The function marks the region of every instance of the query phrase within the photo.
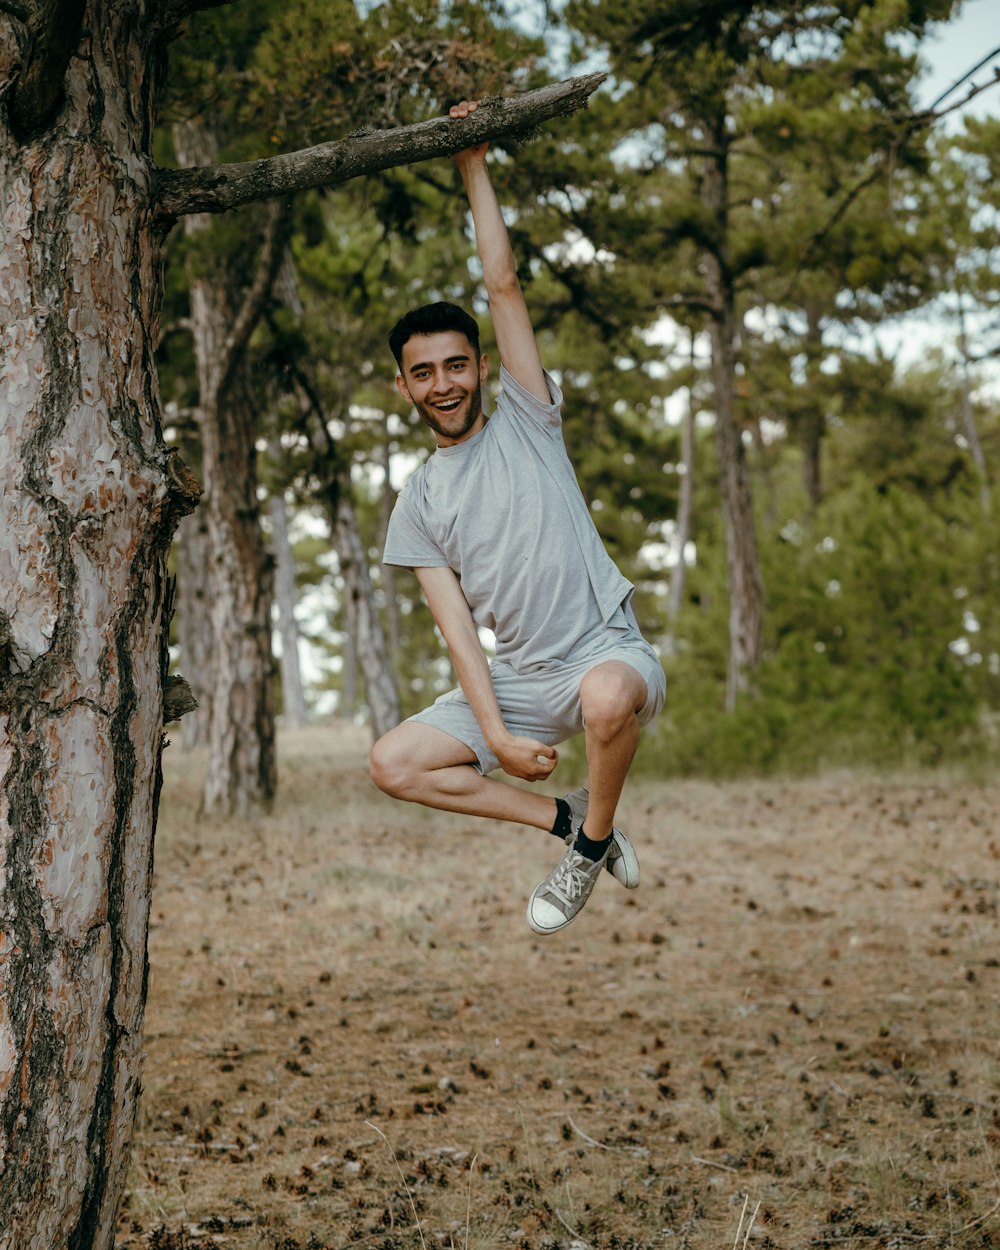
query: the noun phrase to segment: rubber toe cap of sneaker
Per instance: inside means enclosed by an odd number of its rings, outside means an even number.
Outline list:
[[[533,931],[542,934],[552,933],[563,927],[568,923],[564,914],[557,908],[551,904],[541,899],[533,898],[529,904],[527,914],[528,924]]]

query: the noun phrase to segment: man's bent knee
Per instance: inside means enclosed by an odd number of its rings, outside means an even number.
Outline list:
[[[615,663],[594,669],[585,676],[580,687],[581,712],[587,729],[601,736],[615,736],[642,709],[648,694],[644,681],[640,674],[626,665]]]
[[[391,730],[375,743],[370,754],[369,767],[370,776],[375,785],[385,793],[395,798],[404,799],[408,798],[415,780],[415,770],[412,764],[412,756]]]
[[[408,721],[396,726],[376,742],[371,752],[369,766],[370,777],[377,787],[394,798],[421,803],[427,796],[427,786],[436,771],[458,765],[475,764],[476,757],[472,749],[437,728]]]

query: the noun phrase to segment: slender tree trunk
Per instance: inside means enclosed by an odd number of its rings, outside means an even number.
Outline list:
[[[353,506],[347,492],[342,490],[337,509],[335,540],[344,586],[344,608],[347,627],[355,647],[360,669],[365,682],[372,731],[375,738],[380,737],[400,722],[398,694],[378,614],[365,551]]]
[[[686,581],[687,563],[686,549],[690,538],[692,526],[694,484],[695,406],[695,336],[693,330],[691,334],[690,357],[691,380],[688,390],[688,403],[682,428],[682,469],[676,526],[678,553],[677,559],[671,571],[667,611],[670,630],[668,637],[668,650],[673,650],[674,628],[683,600]]]
[[[209,610],[210,601],[208,532],[204,509],[200,508],[180,523],[174,545],[177,575],[176,615],[181,667],[199,707],[183,718],[181,725],[181,750],[188,751],[207,746],[211,700],[212,648],[212,634]]]
[[[822,501],[822,444],[826,428],[826,420],[822,400],[822,377],[820,367],[823,349],[821,320],[816,310],[811,307],[806,310],[807,322],[806,355],[806,406],[800,420],[799,434],[803,460],[803,484],[814,511]]]
[[[356,694],[358,671],[365,681],[372,734],[377,738],[399,723],[401,717],[398,690],[371,578],[368,561],[350,494],[350,467],[342,462],[314,386],[308,378],[299,376],[299,403],[308,424],[308,435],[315,458],[315,474],[326,483],[323,496],[343,581],[343,607],[345,631],[351,645],[350,653],[345,651],[345,681],[351,677],[350,686],[345,686],[344,702],[350,712],[355,700],[347,693]]]
[[[112,1246],[140,1088],[149,899],[162,744],[166,549],[179,514],[193,506],[198,491],[162,442],[154,357],[155,328],[161,294],[160,234],[151,214],[152,171],[147,158],[158,57],[143,30],[143,6],[125,1],[101,8],[101,37],[84,30],[67,74],[69,90],[40,140],[10,131],[9,92],[0,116],[0,341],[5,346],[0,372],[0,865],[0,1241],[7,1250],[107,1250]],[[0,25],[0,56],[5,80],[24,55],[6,18]]]
[[[716,229],[717,245],[702,254],[708,294],[716,310],[709,323],[722,508],[726,544],[729,603],[729,647],[726,710],[734,710],[738,696],[748,688],[749,675],[761,659],[763,595],[756,540],[751,488],[741,429],[736,419],[734,400],[737,322],[734,291],[727,261],[728,201],[726,136],[721,126],[714,135],[714,155],[704,161],[700,199]]]
[[[203,809],[209,813],[245,812],[273,798],[277,783],[274,666],[271,644],[272,569],[263,542],[256,492],[256,414],[246,373],[245,350],[249,329],[234,343],[234,328],[241,323],[243,309],[229,273],[217,270],[209,275],[194,273],[190,283],[190,310],[199,383],[198,414],[202,446],[202,470],[205,489],[204,521],[208,550],[209,619],[212,639],[210,680],[204,684],[208,694],[208,763],[203,792]],[[195,121],[175,124],[173,137],[181,165],[200,165],[213,159],[218,150],[211,132]],[[185,219],[185,230],[194,236],[208,227],[208,218],[196,214]]]
[[[991,494],[988,468],[976,425],[972,407],[968,343],[963,294],[958,290],[959,347],[962,364],[962,415],[965,434],[980,482],[980,501],[985,516],[991,513]]]
[[[287,508],[284,497],[272,494],[269,500],[273,554],[275,561],[275,581],[280,635],[282,643],[280,665],[283,715],[287,724],[298,728],[308,724],[309,716],[304,695],[299,660],[299,631],[296,615],[297,592],[292,545],[290,540]]]
[[[387,625],[388,658],[394,669],[398,663],[402,647],[402,636],[396,576],[394,566],[382,565],[381,570],[382,583],[385,594],[385,613]],[[388,429],[388,414],[386,414],[382,467],[384,476],[380,506],[379,529],[379,549],[383,550],[396,495],[391,483],[391,441]]]
[[[342,657],[342,674],[341,695],[339,709],[340,715],[346,719],[353,719],[358,707],[359,695],[359,679],[357,651],[348,621],[347,604],[343,603],[341,610],[343,621],[344,642]]]

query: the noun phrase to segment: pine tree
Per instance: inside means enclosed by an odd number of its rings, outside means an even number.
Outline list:
[[[774,243],[789,234],[798,239],[802,263],[825,241],[795,233],[795,204],[789,205],[792,171],[780,148],[819,160],[820,145],[804,134],[800,107],[807,92],[822,100],[825,127],[851,135],[851,115],[844,112],[844,102],[858,100],[854,118],[872,118],[853,142],[868,145],[871,182],[885,175],[897,143],[896,111],[908,109],[907,89],[916,61],[898,48],[900,33],[921,33],[930,19],[948,16],[950,4],[841,3],[814,10],[790,3],[686,3],[596,4],[581,0],[568,7],[570,22],[606,49],[620,86],[615,134],[628,143],[623,156],[639,173],[630,184],[647,203],[635,216],[647,215],[651,228],[632,235],[632,255],[641,256],[633,241],[644,242],[646,269],[655,275],[657,251],[674,292],[662,292],[661,311],[679,307],[703,313],[712,348],[712,378],[729,596],[727,706],[732,708],[763,654],[763,595],[750,475],[743,435],[745,424],[741,390],[749,295],[760,285],[760,271],[779,262],[788,276],[788,257],[781,258]],[[827,198],[835,222],[851,203],[849,192],[838,200],[835,187]],[[822,179],[814,176],[807,185],[822,196]],[[812,413],[810,439],[815,447],[817,422]]]
[[[85,26],[80,6],[58,2],[31,11],[10,3],[0,8],[0,59],[4,105],[0,121],[5,358],[0,390],[3,421],[0,485],[0,847],[7,869],[0,1047],[18,1078],[1,1087],[0,1124],[4,1144],[0,1223],[11,1250],[41,1245],[106,1250],[112,1243],[139,1091],[152,847],[159,793],[165,669],[166,550],[177,521],[197,501],[197,484],[163,442],[154,352],[160,306],[162,240],[174,222],[191,212],[219,211],[452,151],[578,107],[598,82],[559,86],[482,109],[459,133],[445,117],[412,127],[349,138],[316,149],[205,169],[159,170],[152,160],[153,120],[167,44],[196,3],[124,1],[89,7]]]

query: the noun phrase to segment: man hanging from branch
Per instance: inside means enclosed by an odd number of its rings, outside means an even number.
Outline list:
[[[549,831],[566,843],[566,853],[530,896],[527,922],[536,933],[551,934],[575,919],[604,869],[628,889],[639,885],[639,865],[634,849],[613,819],[640,733],[664,705],[665,679],[658,657],[639,631],[629,603],[633,590],[601,544],[562,441],[560,389],[542,366],[507,232],[489,174],[484,143],[460,151],[455,158],[469,201],[500,359],[500,393],[494,413],[486,415],[481,397],[489,366],[474,319],[457,306],[439,302],[410,311],[394,326],[389,341],[399,369],[395,385],[433,432],[437,451],[412,476],[399,496],[388,529],[383,561],[414,570],[451,655],[459,687],[379,739],[372,752],[371,775],[383,792],[439,809],[521,823]],[[559,761],[555,745],[583,731],[590,786],[553,799],[488,776],[495,769],[531,782],[548,779]],[[488,664],[477,635],[480,625],[496,634],[496,658]],[[465,100],[449,111],[460,125],[478,106]]]

